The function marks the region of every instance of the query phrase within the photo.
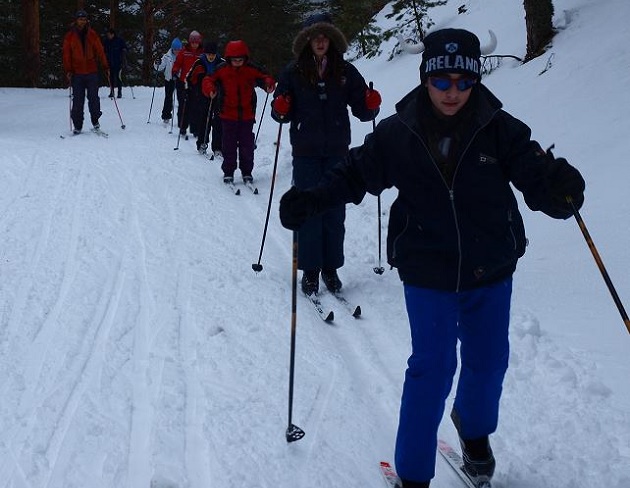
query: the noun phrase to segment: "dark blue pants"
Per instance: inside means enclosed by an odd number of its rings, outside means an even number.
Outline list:
[[[345,235],[345,218],[346,212],[345,205],[339,205],[309,219],[303,224],[298,233],[298,268],[302,270],[329,269],[338,269],[344,265],[344,252],[343,247]],[[316,186],[328,170],[344,160],[343,156],[323,158],[316,158],[294,157],[293,162],[293,184],[300,189],[306,189]]]
[[[243,176],[252,175],[254,163],[254,134],[253,132],[254,120],[245,120],[237,121],[222,119],[222,148],[223,158],[222,169],[225,176],[233,176],[236,169],[239,167]],[[237,161],[237,151],[238,153],[238,164]]]
[[[84,105],[87,92],[88,107],[93,125],[97,123],[101,115],[100,104],[100,100],[98,94],[99,85],[98,84],[98,73],[93,73],[89,74],[74,74],[72,77],[72,100],[71,117],[75,128],[82,129],[84,118]]]
[[[121,75],[122,67],[110,64],[110,93],[113,93],[114,88],[118,88],[119,92],[122,88],[122,82]]]
[[[198,134],[197,141],[197,147],[199,148],[201,144],[208,144],[210,135],[212,131],[211,151],[222,150],[222,122],[218,115],[218,101],[216,97],[212,103],[206,96],[201,95],[199,106]]]
[[[195,103],[191,96],[191,91],[187,92],[184,82],[177,78],[176,83],[176,94],[178,102],[178,107],[177,111],[178,119],[178,126],[181,134],[185,134],[190,122],[190,107]]]
[[[173,106],[173,101],[175,86],[175,80],[171,79],[166,81],[164,86],[165,90],[165,97],[162,112],[162,119],[167,120],[172,118]]]
[[[438,428],[442,418],[457,366],[457,342],[459,338],[461,366],[454,406],[460,420],[459,433],[463,439],[472,439],[491,434],[496,430],[503,379],[508,366],[509,347],[508,333],[512,277],[501,282],[473,290],[456,293],[421,288],[405,285],[404,291],[411,332],[412,350],[405,376],[396,446],[396,465],[398,473],[402,478],[420,482],[434,478]]]

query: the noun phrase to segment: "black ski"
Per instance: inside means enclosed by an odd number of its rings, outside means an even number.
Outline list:
[[[68,135],[73,137],[82,134],[82,131],[75,132],[73,129]],[[66,137],[66,135],[60,134],[60,138],[65,139]]]
[[[463,461],[461,455],[445,441],[441,439],[438,439],[438,451],[447,462],[449,465],[458,475],[467,488],[492,488],[491,482],[487,479],[481,480],[474,480],[469,477],[463,467]]]
[[[334,321],[334,312],[331,310],[327,312],[324,309],[321,302],[315,293],[310,295],[305,295],[306,297],[313,306],[316,312],[321,319],[325,322],[330,323]]]
[[[99,128],[93,128],[89,130],[91,131],[91,132],[102,137],[107,138],[109,137],[109,134],[103,131]]]
[[[339,292],[330,292],[344,307],[354,318],[360,318],[362,311],[360,305],[353,305],[344,297],[342,293],[338,291]]]
[[[95,129],[93,128],[89,130],[91,132],[102,137],[107,138],[109,137],[109,134],[105,132],[100,129]],[[74,137],[83,134],[83,131],[77,131],[79,132],[72,131],[69,135]],[[67,137],[61,133],[60,138],[64,139]]]
[[[247,182],[244,182],[244,186],[248,188],[252,191],[253,194],[258,195],[259,193],[257,187],[254,186],[253,182],[249,181],[245,181]]]
[[[233,181],[228,181],[226,182],[223,183],[235,194],[233,195],[240,195],[240,189],[236,187],[236,186]]]
[[[208,144],[201,144],[201,146],[197,148],[198,153],[203,156],[207,158],[208,158],[207,145]]]

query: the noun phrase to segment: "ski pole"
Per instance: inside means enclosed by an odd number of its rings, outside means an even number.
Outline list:
[[[116,109],[121,123],[121,128],[124,130],[126,127],[124,123],[115,97],[112,98]],[[108,76],[110,87],[113,93],[114,88],[113,83],[113,82],[109,73],[108,72]]]
[[[136,98],[134,93],[133,86],[130,84],[128,85],[132,94],[132,98],[134,99]],[[121,82],[122,80],[122,67],[120,72]]]
[[[574,216],[601,273],[611,295],[615,303],[629,333],[630,333],[630,320],[610,278],[602,260],[582,218],[577,208],[574,204],[573,200],[570,196],[566,196],[566,200],[571,206]]]
[[[74,130],[73,129],[72,112],[72,87],[70,84],[69,89],[69,117],[70,131]]]
[[[120,110],[117,104],[116,98],[115,97],[112,99],[116,108],[121,124],[121,129],[123,129],[123,131],[126,127],[123,121]]]
[[[267,104],[267,103],[269,96],[269,92],[267,92],[261,115],[256,134],[254,144],[254,149],[258,148],[257,147],[257,141],[260,130],[262,123],[263,118]]]
[[[203,138],[202,140],[206,147],[206,150],[209,144],[209,135],[212,119],[212,112],[214,99],[211,98],[210,101],[207,114],[206,119]]]
[[[154,101],[155,91],[156,91],[157,79],[157,71],[155,72],[153,90],[152,95],[149,113],[148,115],[147,124],[150,123],[150,118]]]
[[[381,245],[381,230],[382,226],[381,219],[381,200],[380,193],[377,197],[378,227],[378,266],[373,268],[373,271],[377,274],[381,275],[384,273],[384,269],[381,265],[381,256],[382,252]],[[375,115],[372,119],[372,123],[373,131],[374,132],[376,128]],[[373,88],[373,84],[372,80],[369,84],[369,89],[372,90]]]
[[[381,199],[379,194],[377,200],[378,224],[378,266],[373,268],[375,273],[381,275],[384,273],[384,268],[381,264],[381,226],[382,228],[381,221]]]
[[[175,106],[175,98],[176,94],[175,93],[175,89],[173,89],[173,92],[171,98],[172,98],[171,109],[172,116],[171,117],[171,126],[168,134],[172,134],[174,125],[174,119],[177,113],[174,108]]]
[[[292,294],[291,317],[291,336],[290,359],[289,382],[288,419],[288,426],[286,432],[286,440],[290,443],[302,439],[306,433],[303,430],[292,423],[293,396],[294,388],[295,357],[296,339],[297,313],[297,275],[298,245],[297,232],[293,230],[292,241]]]
[[[271,183],[269,198],[266,217],[264,227],[260,251],[257,263],[252,264],[252,269],[256,272],[262,271],[263,267],[260,263],[261,261],[269,220],[275,182],[278,161],[282,127],[282,123],[279,124],[277,139],[274,164],[272,172]]]
[[[185,125],[183,123],[185,115],[186,108],[188,97],[187,93],[184,99],[183,109],[182,110],[181,125]],[[181,136],[181,128],[180,126],[178,133],[177,143],[175,148],[174,149],[174,150],[178,150]]]

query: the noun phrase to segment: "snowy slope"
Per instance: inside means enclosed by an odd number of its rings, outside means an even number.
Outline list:
[[[401,287],[395,272],[373,273],[378,260],[376,197],[347,208],[346,266],[340,272],[349,300],[361,304],[365,316],[356,321],[334,302],[336,324],[324,325],[300,296],[298,303],[294,422],[306,431],[305,439],[289,445],[285,442],[291,308],[291,234],[280,226],[277,216],[278,197],[290,186],[290,150],[287,131],[283,130],[270,222],[259,275],[250,266],[257,261],[266,214],[279,126],[265,114],[259,136],[254,175],[261,195],[234,196],[222,186],[220,167],[195,153],[193,141],[181,141],[159,122],[163,91],[157,90],[149,124],[152,87],[137,87],[117,102],[127,129],[123,130],[113,102],[103,97],[102,127],[111,134],[108,140],[89,133],[69,137],[68,90],[0,89],[2,155],[0,170],[0,488],[208,488],[381,487],[377,461],[392,458],[401,385],[410,345]],[[498,461],[497,488],[627,488],[630,484],[630,392],[628,383],[630,339],[575,221],[557,222],[523,207],[530,244],[516,274],[511,329],[512,355],[503,398],[500,429],[492,439]],[[630,52],[625,31],[630,5],[624,0],[555,0],[557,26],[562,28],[549,53],[523,66],[509,60],[484,80],[512,113],[531,125],[535,137],[580,168],[588,183],[583,215],[622,300],[630,299],[628,202],[624,192],[630,173],[627,162]],[[468,27],[485,40],[489,28],[499,36],[498,53],[524,56],[525,37],[522,2],[468,0],[468,14],[456,15],[460,0],[432,12],[438,26]],[[389,63],[383,58],[356,62],[358,69],[381,91],[384,101],[380,118],[393,113],[393,104],[418,83],[419,56],[404,55]],[[439,461],[436,488],[460,487],[450,468]],[[354,143],[359,144],[372,125],[354,121]],[[446,418],[440,435],[455,443],[455,431]],[[383,228],[394,192],[383,193]],[[540,76],[552,53],[551,68]]]

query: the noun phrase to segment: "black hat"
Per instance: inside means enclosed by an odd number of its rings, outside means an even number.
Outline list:
[[[429,76],[441,73],[459,73],[469,75],[481,80],[480,42],[477,36],[471,32],[461,29],[443,29],[431,33],[425,37],[423,41],[424,49],[420,68],[421,80],[424,84]]]
[[[319,22],[325,22],[331,24],[333,23],[332,18],[329,13],[325,12],[320,13],[316,13],[309,16],[303,21],[302,27],[305,28],[315,24]]]
[[[218,52],[217,47],[217,43],[213,41],[206,41],[204,44],[204,53],[212,54],[216,54]]]
[[[75,18],[88,18],[88,15],[86,11],[81,9],[82,10],[78,10],[75,14]]]

